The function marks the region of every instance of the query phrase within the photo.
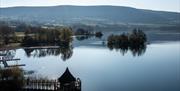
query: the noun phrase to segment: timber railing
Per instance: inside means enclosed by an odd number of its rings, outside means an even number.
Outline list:
[[[58,90],[59,87],[60,89],[60,83],[56,80],[28,80],[28,79],[25,81],[24,88],[22,89],[26,90],[30,90],[28,89],[35,90],[49,90],[54,91]]]

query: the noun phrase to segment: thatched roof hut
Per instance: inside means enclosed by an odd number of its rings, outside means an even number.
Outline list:
[[[76,81],[76,79],[70,72],[68,68],[66,68],[66,70],[62,75],[59,79],[58,77],[58,81],[62,84],[74,82]]]

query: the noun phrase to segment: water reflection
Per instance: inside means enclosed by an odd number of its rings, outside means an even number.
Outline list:
[[[64,47],[52,48],[24,48],[24,50],[26,54],[27,57],[36,57],[41,58],[39,57],[53,56],[57,56],[61,55],[61,59],[64,61],[65,61],[70,58],[71,58],[71,57],[73,54],[73,47],[71,46],[62,46]]]
[[[146,46],[148,45],[144,44],[138,44],[136,45],[129,45],[131,46],[125,45],[108,45],[108,47],[110,50],[114,50],[119,51],[123,56],[129,51],[127,50],[131,51],[132,55],[135,56],[139,56],[143,55],[146,51]]]
[[[147,46],[145,45],[147,44],[140,44],[142,45],[131,46],[130,45],[129,50],[132,52],[133,56],[139,56],[143,55],[146,51]]]

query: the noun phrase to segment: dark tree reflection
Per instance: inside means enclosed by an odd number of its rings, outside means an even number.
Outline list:
[[[129,48],[133,55],[134,56],[139,56],[143,55],[146,51],[146,44],[140,44],[142,45],[130,46]]]
[[[26,54],[27,57],[36,57],[41,58],[39,57],[54,56],[59,56],[60,55],[62,60],[65,61],[71,57],[73,53],[73,47],[71,46],[61,46],[57,48],[25,48],[24,50]]]
[[[119,51],[123,54],[121,55],[125,55],[126,54],[128,50],[128,46],[115,45],[108,45],[108,47],[110,50],[114,50],[115,49],[117,51]]]
[[[56,48],[28,48],[23,50],[25,51],[27,57],[39,57],[52,56],[50,55],[56,56],[60,54],[60,50]]]
[[[35,51],[33,50],[35,49],[24,49],[25,52],[27,57],[30,57],[31,56],[31,52]]]
[[[124,56],[128,51],[128,50],[132,52],[133,56],[139,56],[143,55],[146,51],[146,44],[141,44],[139,45],[127,46],[113,45],[108,45],[108,47],[110,50],[114,50],[115,48],[116,51],[120,51],[120,53]]]
[[[64,47],[60,48],[61,57],[63,61],[65,61],[70,58],[71,58],[71,57],[73,54],[73,47],[71,46],[67,47]]]

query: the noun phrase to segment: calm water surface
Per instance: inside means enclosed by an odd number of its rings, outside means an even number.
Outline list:
[[[88,45],[76,46],[72,49],[70,57],[66,61],[62,60],[62,54],[58,55],[47,55],[43,57],[39,57],[35,56],[38,52],[33,51],[29,54],[32,56],[27,57],[26,53],[25,53],[24,49],[17,49],[16,51],[15,58],[21,58],[21,60],[17,63],[22,64],[27,64],[23,68],[28,71],[34,71],[33,75],[42,77],[46,77],[50,79],[56,79],[61,76],[67,67],[68,67],[73,75],[80,78],[82,82],[82,91],[180,91],[180,55],[179,57],[180,51],[180,42],[153,43],[147,46],[145,53],[139,56],[133,56],[131,51],[127,51],[124,55],[118,50],[110,50],[106,47],[98,43],[92,43]],[[13,62],[9,62],[9,64],[13,64]]]

